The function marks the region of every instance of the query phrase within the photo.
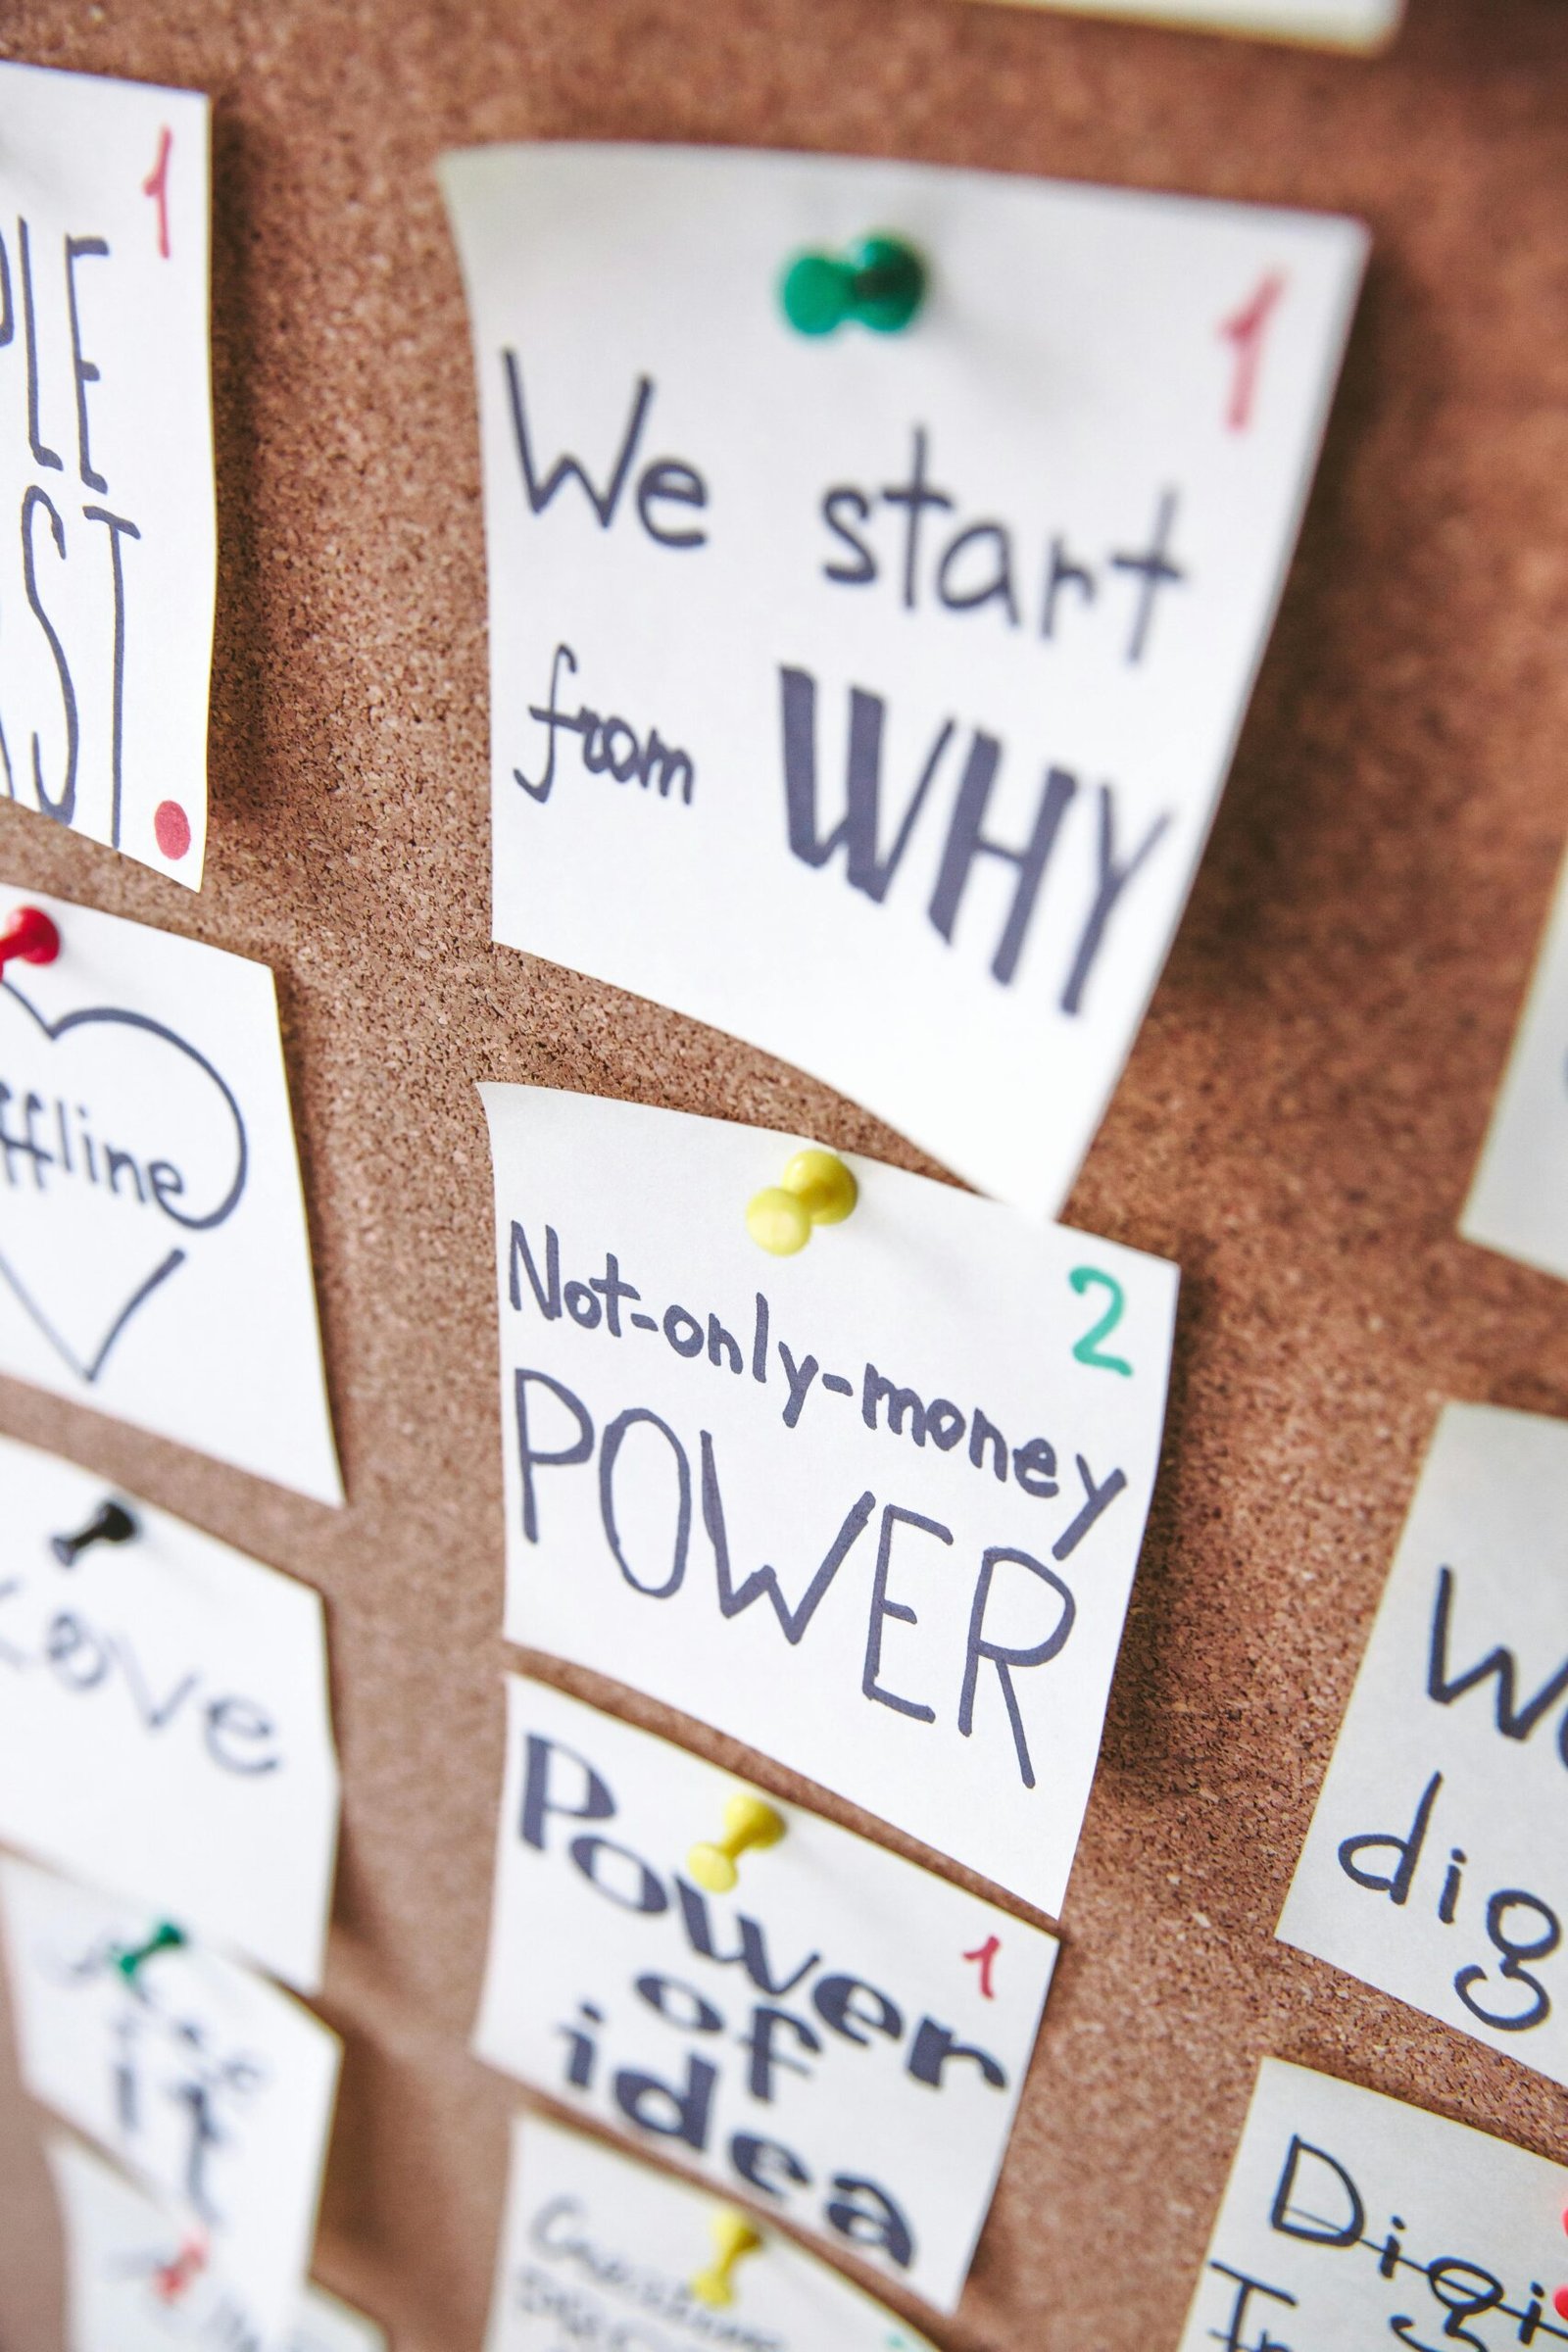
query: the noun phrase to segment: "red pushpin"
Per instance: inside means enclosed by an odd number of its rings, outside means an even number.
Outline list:
[[[172,2305],[180,2300],[193,2280],[205,2269],[208,2257],[206,2248],[199,2240],[188,2240],[170,2262],[157,2266],[153,2275],[153,2288],[160,2301]]]
[[[40,908],[24,905],[15,909],[0,931],[0,969],[14,957],[39,966],[50,963],[59,956],[61,942],[59,931],[51,917]]]
[[[1553,2309],[1559,2318],[1568,2320],[1568,2284],[1557,2288],[1553,2297]],[[1562,2216],[1563,2229],[1568,2232],[1568,2207],[1565,2207]]]

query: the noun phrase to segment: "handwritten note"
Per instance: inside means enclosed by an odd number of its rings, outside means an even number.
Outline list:
[[[501,1811],[490,1954],[475,2048],[531,2084],[880,2267],[943,2311],[956,2307],[1006,2145],[1058,1947],[1054,1937],[800,1807],[773,1807],[782,1836],[740,1856],[734,1891],[714,1892],[692,1849],[722,1839],[726,1806],[745,1786],[689,1753],[536,1683],[509,1680],[508,1770]]]
[[[69,2352],[165,2352],[183,2344],[199,2352],[386,2352],[386,2337],[374,2325],[318,2287],[307,2287],[295,2317],[277,2335],[264,2338],[233,2289],[175,2217],[81,2144],[57,2133],[45,2145],[65,2228]]]
[[[1397,2341],[1416,2350],[1455,2343],[1483,2352],[1528,2344],[1551,2352],[1568,2343],[1568,2328],[1552,2317],[1551,2288],[1563,2272],[1562,2213],[1568,2171],[1474,2130],[1301,2067],[1265,2059],[1178,2352],[1319,2352]]]
[[[0,1482],[7,1500],[0,1544],[0,1835],[79,1879],[159,1907],[208,1938],[250,1957],[306,1992],[320,1988],[336,1844],[338,1777],[329,1719],[322,1605],[315,1592],[54,1456],[0,1438]]]
[[[1040,1214],[1059,1209],[1122,1065],[1187,895],[1283,581],[1363,262],[1364,233],[1348,221],[877,161],[559,143],[450,156],[444,180],[467,281],[477,360],[490,554],[495,937],[741,1033],[863,1102],[977,1185]],[[916,246],[931,273],[927,303],[905,333],[798,334],[781,316],[777,286],[791,260],[891,228]],[[1268,318],[1240,350],[1234,321],[1269,289]]]
[[[386,2352],[387,2339],[382,2329],[368,2318],[318,2286],[308,2287],[290,2340],[289,2352]]]
[[[209,106],[194,93],[5,63],[0,68],[5,139],[0,161],[0,496],[6,515],[0,600],[8,621],[0,640],[0,785],[6,797],[198,888],[206,829],[208,696],[216,572],[216,527],[209,368]]]
[[[484,1087],[496,1174],[508,1530],[507,1634],[645,1690],[793,1766],[1052,1913],[1058,1913],[1094,1772],[1108,1689],[1158,1459],[1177,1281],[1169,1264],[858,1157],[858,1207],[792,1259],[765,1256],[745,1231],[747,1200],[778,1178],[795,1142],[761,1130],[544,1089]]]
[[[1568,1423],[1483,1405],[1446,1406],[1413,1503],[1279,1929],[1282,1937],[1568,2084],[1568,1618],[1561,1528],[1568,1513]]]
[[[0,923],[20,906],[39,906],[59,927],[60,956],[48,965],[6,964],[0,1000],[0,1370],[328,1502],[342,1501],[324,1384],[305,1218],[271,972],[266,967],[196,942],[43,896],[0,887]]]
[[[1403,0],[1014,0],[1014,5],[1034,5],[1059,11],[1104,17],[1121,17],[1349,49],[1381,49],[1394,38],[1403,12]]]
[[[707,2352],[717,2344],[755,2352],[935,2352],[922,2334],[790,2241],[761,2228],[720,2278],[732,2300],[714,2304],[698,2288],[722,2261],[726,2209],[710,2195],[537,2116],[514,2121],[511,2177],[496,2288],[484,2352],[555,2352],[561,2344],[659,2347],[659,2352]]]
[[[1568,867],[1559,874],[1553,906],[1518,1031],[1459,1229],[1464,1238],[1568,1279]]]
[[[122,2161],[174,2212],[196,2263],[210,2261],[268,2344],[295,2319],[305,2283],[340,2057],[338,2038],[296,2002],[261,1978],[197,1944],[170,1942],[167,1922],[14,1860],[0,1861],[0,1895],[23,2079],[31,2094]]]

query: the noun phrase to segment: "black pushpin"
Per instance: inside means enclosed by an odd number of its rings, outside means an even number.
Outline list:
[[[140,1532],[135,1518],[118,1502],[106,1500],[87,1524],[73,1536],[56,1536],[51,1539],[51,1548],[58,1563],[67,1568],[74,1566],[79,1554],[97,1543],[122,1544],[135,1538]]]

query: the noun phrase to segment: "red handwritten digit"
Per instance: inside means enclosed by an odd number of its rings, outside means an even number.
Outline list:
[[[994,1962],[1001,1947],[1000,1937],[993,1934],[982,1945],[971,1951],[964,1952],[961,1957],[967,1962],[977,1962],[979,1966],[980,1988],[982,1996],[987,1999],[995,1998],[992,1984],[992,1971]]]
[[[172,142],[172,131],[166,126],[162,129],[158,156],[153,171],[142,184],[142,193],[158,205],[158,244],[161,257],[168,260],[171,254],[168,207],[168,180]]]
[[[1236,365],[1226,421],[1230,431],[1242,431],[1248,428],[1252,416],[1265,333],[1273,313],[1285,291],[1286,279],[1280,272],[1266,274],[1247,304],[1219,326],[1218,333],[1236,347]]]

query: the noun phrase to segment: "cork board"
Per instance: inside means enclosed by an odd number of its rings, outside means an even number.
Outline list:
[[[957,2321],[924,2324],[952,2351],[1126,2352],[1175,2341],[1261,2053],[1316,2065],[1568,2160],[1561,2094],[1529,2071],[1273,1942],[1271,1933],[1440,1399],[1483,1398],[1568,1415],[1568,1302],[1560,1286],[1460,1243],[1453,1232],[1568,824],[1568,11],[1559,0],[1416,0],[1401,42],[1376,63],[946,0],[11,0],[0,46],[19,59],[204,86],[216,99],[216,378],[221,551],[208,880],[201,898],[0,805],[0,874],[269,960],[279,979],[349,1508],[336,1514],[4,1382],[0,1429],[60,1450],[320,1588],[329,1609],[346,1834],[324,2013],[348,2042],[318,2274],[389,2324],[399,2352],[474,2352],[483,2328],[514,2087],[470,2060],[501,1762],[501,1500],[487,1152],[474,1081],[523,1078],[791,1127],[917,1165],[898,1140],[818,1086],[710,1031],[489,944],[482,526],[466,322],[431,166],[444,144],[525,136],[672,138],[883,153],[1348,211],[1371,222],[1375,257],[1299,557],[1195,898],[1127,1075],[1071,1202],[1070,1221],[1178,1259],[1185,1276],[1167,1447],[1065,1927],[1066,1951],[991,2222]],[[37,2142],[5,2055],[0,2119],[0,2346],[49,2352],[59,2344],[57,2237]],[[738,1753],[624,1693],[543,1670],[732,1762]]]

